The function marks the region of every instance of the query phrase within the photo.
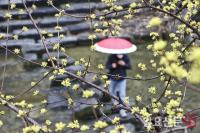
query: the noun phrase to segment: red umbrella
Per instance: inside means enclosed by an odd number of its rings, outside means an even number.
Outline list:
[[[124,39],[120,38],[109,38],[105,39],[101,41],[96,43],[94,48],[95,50],[103,53],[116,54],[125,54],[130,53],[136,51],[136,49],[137,49],[135,45],[134,45],[130,42]]]

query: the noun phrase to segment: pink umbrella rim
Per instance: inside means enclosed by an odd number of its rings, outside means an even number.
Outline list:
[[[98,44],[97,42],[94,46],[94,49],[99,52],[111,54],[124,54],[134,52],[138,49],[137,48],[135,45],[131,45],[131,47],[122,49],[115,49],[105,48],[98,45]]]

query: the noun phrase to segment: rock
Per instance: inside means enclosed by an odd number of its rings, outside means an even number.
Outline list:
[[[58,58],[59,55],[59,60],[61,58],[66,58],[67,57],[65,53],[61,52],[60,51],[58,55],[58,52],[54,51],[56,52],[51,52],[49,53],[50,57],[54,58],[52,57],[54,57]],[[48,54],[46,53],[45,52],[42,56],[42,59],[47,61],[49,58]]]
[[[77,119],[82,120],[90,120],[95,118],[94,113],[93,115],[93,111],[96,111],[97,115],[99,115],[98,111],[94,109],[93,110],[93,105],[94,105],[98,104],[97,100],[94,98],[87,99],[79,98],[81,99],[77,100],[79,102],[76,102],[74,109],[74,114]]]
[[[19,38],[23,38],[21,39],[26,38],[32,38],[36,40],[37,40],[41,39],[39,34],[38,33],[36,29],[29,29],[28,31],[24,32],[21,31],[23,30],[14,30],[13,33],[15,34],[19,34]],[[43,28],[45,29],[40,29],[40,31],[46,31],[48,35],[49,34],[52,34],[56,36],[57,36],[58,31],[56,30],[54,29],[56,28]],[[66,34],[64,33],[68,32],[68,28],[66,27],[62,27],[64,28],[60,31],[58,32],[61,34]],[[46,36],[46,34],[43,34],[43,36]]]
[[[71,6],[69,8],[65,9],[65,12],[70,13],[81,13],[79,12],[85,13],[89,13],[89,12],[94,10],[96,6],[96,3],[89,2],[91,3],[87,2],[86,4],[86,2],[82,2],[82,3],[71,4]]]
[[[13,31],[14,34],[19,34],[19,36],[20,38],[33,38],[33,39],[38,40],[40,37],[36,29],[30,29],[27,31],[26,32],[22,32],[21,28],[20,30],[15,30]],[[22,33],[21,32],[22,32]],[[20,34],[19,33],[20,33]]]
[[[81,22],[83,19],[84,18],[78,18],[67,16],[59,18],[59,25],[63,26],[64,25],[72,24]],[[57,24],[57,19],[54,18],[56,17],[46,17],[40,21],[39,26],[45,27],[56,26]]]
[[[26,53],[25,55],[24,53],[24,58],[31,61],[36,61],[37,59],[37,54],[33,53]]]
[[[77,71],[81,71],[85,70],[85,67],[82,65],[76,65],[67,67],[66,68],[65,70],[72,73],[76,73]]]
[[[32,4],[36,4],[38,6],[46,6],[47,4],[47,0],[26,0],[26,4],[27,6],[31,6]],[[17,6],[18,7],[22,8],[23,6],[23,4],[21,0],[10,0],[10,3],[15,3]],[[0,7],[6,9],[9,3],[8,0],[1,0],[0,3]],[[56,7],[57,6],[63,3],[67,3],[66,2],[65,0],[59,0],[59,2],[57,1],[53,1],[53,3]]]
[[[71,25],[68,26],[69,31],[73,34],[76,34],[81,32],[90,30],[90,24],[88,22],[84,22],[82,23]]]
[[[0,12],[0,22],[2,21],[6,21],[5,20],[4,16],[2,12]]]
[[[47,101],[48,101],[47,105],[48,105],[47,107],[51,109],[59,109],[57,108],[62,109],[60,108],[66,109],[67,107],[67,102],[66,98],[64,94],[67,89],[68,88],[62,87],[52,87],[54,88],[50,88],[50,90],[48,92]]]
[[[28,16],[27,12],[24,11],[23,13],[19,13],[19,10],[12,9],[14,10],[10,10],[10,14],[12,14],[12,19],[20,19],[18,18],[23,19],[28,19],[29,16]],[[7,8],[6,10],[2,10],[0,13],[5,14],[7,12]]]
[[[69,76],[65,74],[66,75],[60,75],[56,76],[56,77],[53,81],[52,79],[51,86],[51,87],[55,87],[56,86],[57,87],[62,86],[61,83],[64,79],[69,78],[71,78]],[[81,71],[85,69],[83,66],[79,65],[75,66],[70,66],[66,67],[66,71],[73,73],[75,73],[80,70],[81,70]],[[77,81],[78,80],[73,80],[72,84],[73,83],[76,83]]]
[[[65,37],[61,39],[57,37],[48,38],[44,41],[48,43],[50,42],[51,43],[59,43],[64,47],[66,47],[76,45],[77,41],[77,37],[75,36],[68,36],[66,37]],[[41,40],[40,41],[41,43]]]
[[[67,75],[59,75],[57,76],[56,76],[54,80],[51,81],[51,83],[50,87],[61,87],[61,85],[62,87],[61,82],[65,79],[70,77]]]
[[[10,49],[18,48],[22,48],[24,44],[25,45],[34,45],[35,43],[35,41],[31,39],[25,39],[21,40],[9,40],[8,39],[7,44],[5,43],[7,42],[3,40],[1,41],[0,42],[0,46],[5,46],[8,45],[6,46]]]
[[[22,51],[24,55],[28,53],[33,53],[37,54],[38,58],[42,58],[42,56],[45,52],[46,54],[46,50],[42,44],[39,44],[37,43],[33,45],[23,45],[22,50]],[[51,51],[53,50],[52,46],[47,45],[48,50]]]
[[[78,37],[78,45],[91,45],[91,40],[88,39],[88,36],[91,34],[87,33],[81,33],[77,35]],[[104,38],[106,38],[98,34],[96,35],[97,37],[98,38],[94,39],[94,42],[98,41]]]
[[[200,9],[199,9],[197,14],[193,16],[192,15],[192,20],[195,20],[196,22],[200,22]]]
[[[136,133],[136,130],[134,125],[130,123],[126,123],[128,124],[123,124],[125,127],[126,131],[127,131],[131,133]],[[112,126],[107,126],[109,127],[105,128],[105,132],[108,133],[116,127],[115,125],[110,125]]]
[[[20,29],[24,26],[26,26],[30,28],[33,28],[34,26],[31,21],[32,20],[11,20],[9,26],[10,30],[16,29]],[[6,28],[7,22],[1,22],[0,25],[1,28],[5,30]],[[35,23],[38,24],[38,21],[40,20],[35,19]]]
[[[39,17],[40,15],[40,17],[45,15],[46,16],[54,15],[59,12],[54,8],[50,6],[51,7],[45,7],[47,6],[43,7],[40,7],[33,11],[32,14],[33,17]]]
[[[24,70],[25,69],[28,71],[32,71],[32,70],[37,68],[41,66],[36,64],[35,64],[31,62],[25,61],[23,65],[24,66]],[[31,61],[36,62],[37,58],[38,60],[37,54],[33,53],[25,53],[24,56],[25,59]]]
[[[83,83],[81,84],[81,88],[85,89],[89,89],[94,91],[95,93],[95,97],[99,99],[101,99],[103,95],[103,93],[95,88],[90,86],[90,85]],[[92,78],[94,75],[95,74],[86,74],[84,78],[86,81],[92,82],[92,83],[97,85],[103,88],[103,86],[102,82],[98,79],[94,81]]]
[[[137,1],[138,0],[122,0],[124,1],[119,1],[118,0],[117,5],[120,5],[124,7],[125,8],[129,7],[130,4]]]
[[[9,1],[7,0],[1,0],[0,2],[0,6],[5,6],[9,5]],[[21,4],[23,2],[20,0],[10,0],[10,3]]]

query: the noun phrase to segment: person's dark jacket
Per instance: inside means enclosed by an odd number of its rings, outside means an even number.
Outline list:
[[[107,63],[106,64],[106,68],[109,69],[109,74],[112,75],[117,75],[115,76],[110,76],[111,79],[117,80],[121,80],[124,79],[119,77],[119,76],[126,77],[127,73],[126,75],[126,70],[129,69],[131,69],[131,64],[129,59],[127,55],[124,54],[123,58],[121,59],[117,58],[117,55],[113,54],[109,56],[108,59]],[[119,60],[122,60],[126,63],[124,64],[126,65],[122,66],[118,64],[117,63]],[[116,68],[112,68],[112,63],[116,63],[118,65],[117,66]]]

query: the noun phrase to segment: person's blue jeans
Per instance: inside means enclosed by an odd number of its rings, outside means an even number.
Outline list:
[[[126,93],[126,79],[120,80],[119,81],[117,80],[110,79],[111,81],[109,88],[109,91],[112,95],[117,96],[117,92],[119,92],[119,96],[122,101],[125,101]],[[116,100],[112,99],[112,101],[115,105],[117,103]]]

